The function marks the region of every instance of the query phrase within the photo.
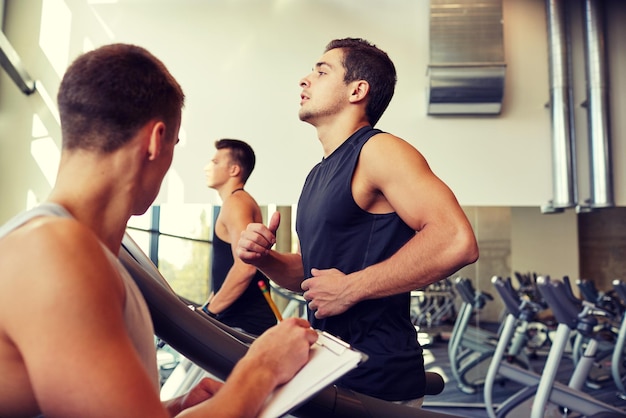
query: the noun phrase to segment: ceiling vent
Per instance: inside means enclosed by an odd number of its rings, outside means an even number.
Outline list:
[[[430,63],[428,67],[428,115],[481,114],[497,114],[501,112],[505,80],[505,71],[503,37],[502,0],[431,0],[430,9]]]

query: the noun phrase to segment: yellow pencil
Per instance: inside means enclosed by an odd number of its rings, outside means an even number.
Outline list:
[[[259,280],[258,285],[264,296],[269,305],[276,317],[279,322],[283,319],[277,307],[271,297],[267,287],[264,282],[265,281]]]

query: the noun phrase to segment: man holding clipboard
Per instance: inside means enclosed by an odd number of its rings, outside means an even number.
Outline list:
[[[293,410],[318,392],[354,368],[367,359],[366,355],[351,348],[349,344],[327,333],[318,331],[318,339],[311,347],[310,357],[307,363],[289,382],[275,390],[266,401],[258,418],[275,418]]]

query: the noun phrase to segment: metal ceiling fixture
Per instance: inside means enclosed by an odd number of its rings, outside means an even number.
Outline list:
[[[497,114],[501,112],[505,81],[505,71],[503,37],[502,0],[430,0],[430,63],[428,67],[428,115]]]
[[[550,67],[550,104],[552,128],[553,184],[553,199],[541,208],[544,213],[559,212],[574,206],[578,212],[614,206],[613,177],[610,140],[610,117],[608,94],[609,75],[607,65],[603,2],[599,0],[585,0],[583,14],[586,87],[586,99],[583,105],[587,110],[590,198],[581,203],[578,198],[573,115],[571,102],[572,90],[570,84],[571,65],[568,51],[570,44],[565,8],[566,0],[546,0],[546,8],[549,50],[548,55]]]

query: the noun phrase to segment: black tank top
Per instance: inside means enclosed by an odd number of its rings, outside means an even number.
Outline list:
[[[352,196],[351,181],[362,147],[374,135],[381,132],[368,126],[360,129],[343,143],[340,147],[314,167],[307,177],[297,207],[296,229],[300,241],[305,277],[310,277],[311,268],[327,269],[336,268],[347,274],[358,271],[388,258],[416,234],[396,213],[380,214],[371,214],[358,207]],[[342,314],[324,319],[316,319],[309,311],[309,320],[314,328],[325,330],[342,338],[370,357],[366,362],[336,383],[341,386],[372,396],[390,401],[414,399],[424,396],[425,378],[422,351],[417,340],[416,331],[410,320],[410,293],[405,293],[379,299],[362,301]]]
[[[263,280],[269,290],[269,283],[267,278],[258,270],[246,289],[237,300],[216,317],[219,321],[229,326],[240,328],[254,335],[259,335],[272,326],[277,324],[277,320],[258,286],[258,281]],[[231,245],[222,240],[214,233],[212,247],[212,262],[211,266],[213,287],[215,294],[221,288],[228,273],[234,262],[232,254]]]

